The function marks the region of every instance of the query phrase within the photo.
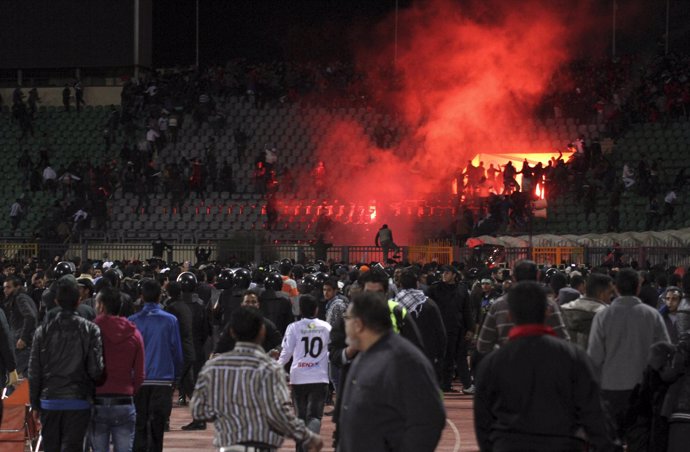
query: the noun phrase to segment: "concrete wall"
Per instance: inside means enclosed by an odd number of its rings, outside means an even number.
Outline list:
[[[84,99],[87,105],[93,106],[98,105],[108,106],[109,105],[120,105],[120,96],[122,88],[118,86],[92,87],[86,86],[83,88],[84,94]],[[47,106],[57,106],[62,107],[62,87],[46,87],[44,88],[38,87],[38,92],[41,103],[38,105]],[[0,88],[0,92],[5,106],[11,107],[12,103],[13,88]],[[28,92],[30,88],[22,88],[25,95],[25,101],[28,96]],[[74,90],[71,88],[72,97],[71,106],[74,107]]]

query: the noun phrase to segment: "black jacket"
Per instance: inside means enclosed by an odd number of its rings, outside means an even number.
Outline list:
[[[283,296],[279,296],[275,291],[267,289],[260,295],[260,308],[264,316],[273,322],[282,336],[284,335],[288,325],[294,321],[294,317],[292,313],[292,305],[289,299]]]
[[[204,346],[207,340],[211,336],[212,328],[209,317],[207,314],[207,310],[202,301],[195,293],[188,293],[182,292],[182,298],[183,302],[190,309],[192,320],[191,326],[192,336],[195,352],[195,361],[204,360],[205,355]]]
[[[56,299],[56,281],[54,281],[42,292],[39,313],[39,321],[43,322],[46,314],[51,310],[57,306]]]
[[[690,422],[690,337],[686,332],[682,336],[671,357],[669,357],[671,364],[671,370],[668,375],[664,375],[666,382],[671,385],[665,398],[662,416],[667,417],[671,421]]]
[[[267,352],[281,345],[282,340],[282,336],[275,325],[271,320],[264,318],[264,324],[266,328],[266,335],[263,343],[261,344],[263,349]],[[225,353],[233,350],[236,342],[231,334],[229,325],[225,325],[220,334],[218,342],[214,351],[214,353]]]
[[[460,331],[473,331],[474,325],[468,292],[463,283],[453,284],[447,284],[443,282],[436,282],[428,288],[427,295],[435,301],[439,308],[448,334]]]
[[[416,290],[412,291],[406,290],[402,290],[397,294],[396,299],[402,305],[413,306],[413,310],[408,309],[408,314],[415,322],[423,341],[425,354],[428,357],[436,371],[440,371],[443,359],[445,357],[447,345],[447,334],[439,308],[435,301],[425,295],[422,291]],[[413,305],[410,300],[417,300],[417,304]]]
[[[242,292],[229,289],[224,289],[219,296],[218,307],[216,313],[216,318],[219,318],[221,327],[226,326],[229,322],[231,314],[238,308],[240,307],[243,299]]]
[[[205,306],[208,306],[211,301],[212,293],[212,286],[205,282],[200,282],[197,287],[196,292],[200,299],[203,301]]]
[[[333,326],[330,333],[329,348],[329,362],[340,369],[339,388],[343,388],[352,361],[347,361],[343,352],[347,348],[344,318],[340,317]],[[402,310],[400,305],[396,303],[396,308],[391,312],[395,315],[399,330],[400,335],[408,340],[418,348],[422,353],[426,353],[422,337],[414,319],[411,315],[402,316]],[[334,440],[334,447],[339,441],[338,423],[342,406],[341,389],[336,400],[333,416],[333,422],[336,426],[333,436]],[[392,307],[389,302],[389,309]]]
[[[546,451],[582,449],[583,443],[576,433],[581,426],[597,452],[618,450],[606,428],[607,424],[591,360],[583,350],[561,339],[547,335],[523,337],[511,340],[501,348],[487,355],[479,365],[476,381],[477,389],[474,400],[475,429],[480,450],[497,452],[521,450]]]
[[[174,315],[177,319],[180,332],[184,362],[186,364],[190,364],[196,360],[195,350],[192,333],[192,313],[189,307],[179,299],[173,301],[169,301],[164,310]]]
[[[14,342],[21,338],[30,347],[34,335],[38,320],[38,314],[33,299],[22,290],[21,290],[14,295],[8,298],[6,302],[10,315],[10,325],[13,335]]]
[[[62,310],[52,320],[38,328],[34,337],[28,374],[30,386],[30,401],[33,409],[40,409],[40,399],[75,399],[90,400],[94,392],[95,385],[102,373],[104,368],[100,330],[95,324],[80,317],[74,311]]]
[[[354,359],[340,389],[342,399],[338,425],[341,435],[337,450],[343,452],[380,452],[397,451],[432,452],[438,444],[446,421],[441,392],[430,364],[417,347],[395,334],[387,333],[369,348]]]
[[[16,369],[16,363],[14,353],[14,347],[11,346],[12,342],[11,334],[7,320],[3,310],[0,308],[0,335],[2,335],[0,338],[0,387],[4,387],[6,383],[7,373]]]

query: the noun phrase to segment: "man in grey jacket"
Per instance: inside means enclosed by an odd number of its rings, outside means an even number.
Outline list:
[[[615,292],[613,281],[607,274],[593,273],[588,278],[586,284],[586,294],[575,300],[561,306],[561,313],[572,342],[576,344],[585,350],[587,349],[591,327],[595,314],[608,306]]]
[[[627,268],[619,271],[616,277],[616,287],[619,295],[608,308],[602,310],[594,316],[588,344],[588,352],[592,359],[599,374],[603,399],[607,402],[610,415],[617,425],[620,438],[626,437],[623,422],[631,393],[637,384],[641,383],[650,347],[653,343],[670,341],[662,318],[658,311],[642,302],[637,296],[642,282],[636,270]]]

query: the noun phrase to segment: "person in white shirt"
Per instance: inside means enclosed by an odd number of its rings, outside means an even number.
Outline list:
[[[148,153],[152,153],[157,151],[157,142],[160,137],[159,132],[153,128],[149,128],[146,134],[146,141],[148,145]]]
[[[292,358],[290,373],[294,406],[299,418],[303,420],[311,431],[318,434],[320,430],[325,400],[327,393],[329,379],[328,372],[328,348],[331,325],[323,320],[317,319],[318,302],[312,295],[303,295],[300,299],[299,303],[302,319],[292,323],[288,326],[283,340],[281,353],[278,359],[278,364],[283,366]],[[298,443],[297,450],[299,452],[303,450]]]
[[[44,168],[42,175],[44,186],[54,192],[56,188],[57,184],[57,174],[53,168],[49,165]]]
[[[10,211],[10,216],[12,232],[16,230],[22,217],[23,210],[19,197],[11,206]]]

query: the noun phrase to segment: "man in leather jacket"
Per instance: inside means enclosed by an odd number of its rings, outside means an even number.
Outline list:
[[[96,382],[100,378],[104,368],[100,330],[95,324],[77,315],[75,311],[79,301],[79,289],[73,276],[69,275],[61,278],[56,284],[56,300],[62,310],[45,324],[38,328],[34,338],[29,367],[30,401],[33,409],[40,413],[45,451],[49,452],[65,450],[81,450],[90,417],[92,397]]]

